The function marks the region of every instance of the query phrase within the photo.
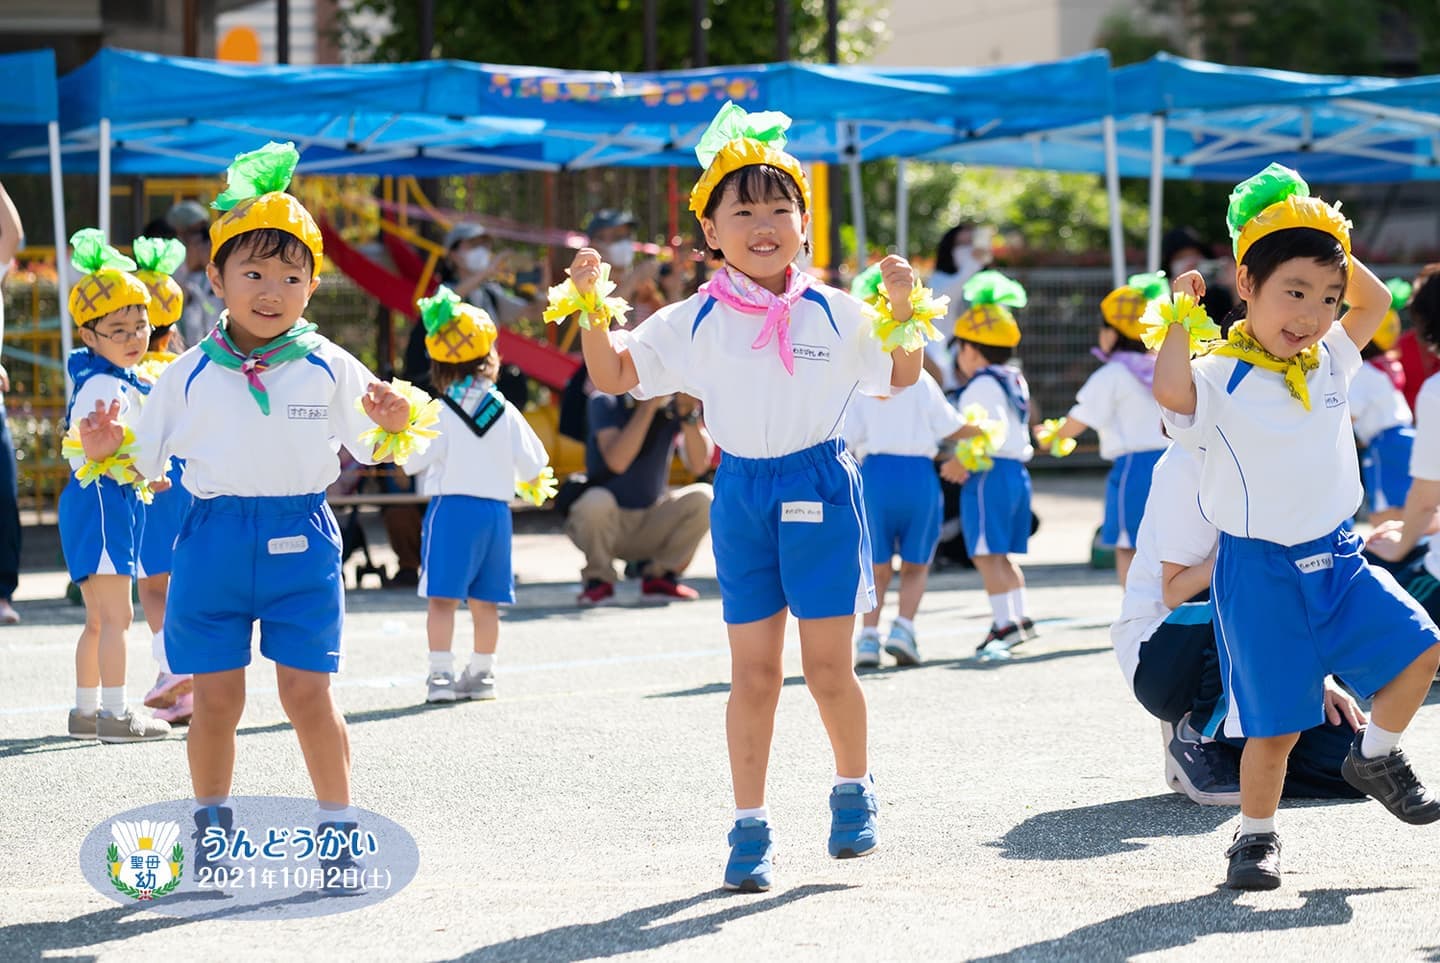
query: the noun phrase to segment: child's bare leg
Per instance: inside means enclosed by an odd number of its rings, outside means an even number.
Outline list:
[[[928,581],[929,565],[911,563],[902,561],[900,573],[899,606],[899,616],[913,621],[916,615]]]
[[[101,622],[98,607],[92,607],[88,602],[85,586],[90,580],[81,584],[82,598],[87,598],[84,626],[77,642],[75,661],[77,688],[94,689],[100,687],[99,643]]]
[[[1299,738],[1299,733],[1248,739],[1242,752],[1240,775],[1242,817],[1250,819],[1270,819],[1275,815],[1281,798],[1289,755]]]
[[[817,705],[835,756],[837,775],[848,778],[859,778],[867,775],[867,710],[864,695],[850,660],[850,635],[853,629],[854,616],[840,616],[831,618],[799,620],[803,669],[807,686]]]
[[[892,564],[888,561],[883,564],[877,564],[873,566],[876,595],[877,602],[875,608],[862,616],[862,625],[866,628],[878,628],[881,612],[893,573]]]
[[[494,603],[470,599],[468,605],[473,624],[474,640],[474,653],[493,655],[497,652],[499,629],[499,607]]]
[[[1402,732],[1409,724],[1429,693],[1440,659],[1440,643],[1425,651],[1375,695],[1371,713],[1371,723],[1379,728],[1396,733]]]
[[[783,683],[782,651],[787,610],[783,609],[766,619],[727,626],[732,658],[732,685],[726,713],[727,739],[736,807],[740,809],[760,808],[765,805],[765,785],[776,710]],[[845,656],[848,666],[849,642],[847,629]]]
[[[170,578],[169,573],[139,579],[138,585],[139,598],[144,616],[148,626],[153,634],[158,633],[162,630]]]
[[[330,674],[277,665],[277,681],[281,703],[297,734],[318,802],[334,807],[344,807],[350,804],[350,751],[344,719],[333,699]]]
[[[193,678],[194,713],[186,741],[193,790],[196,800],[203,805],[216,805],[230,794],[235,758],[236,733],[245,705],[245,670],[241,668],[222,672],[196,673]]]
[[[119,575],[92,575],[81,583],[82,598],[86,607],[87,625],[77,649],[77,678],[80,670],[81,650],[86,649],[92,614],[96,621],[96,646],[99,674],[98,684],[104,687],[124,686],[125,682],[128,631],[133,615],[131,599],[131,577]],[[85,680],[79,679],[81,686],[88,684]]]
[[[985,592],[989,595],[999,595],[1024,586],[1023,578],[1017,566],[1005,555],[979,555],[972,559],[981,576]]]
[[[1135,549],[1114,548],[1115,565],[1118,581],[1121,586],[1125,586],[1130,566],[1133,561],[1135,553]]]
[[[429,652],[448,652],[452,650],[454,632],[455,616],[459,601],[455,599],[429,598],[427,602],[427,633]]]

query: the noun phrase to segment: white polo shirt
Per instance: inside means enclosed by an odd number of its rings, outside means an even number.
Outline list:
[[[1067,416],[1094,429],[1099,436],[1101,457],[1112,462],[1124,455],[1139,451],[1164,450],[1170,443],[1162,432],[1159,405],[1155,401],[1150,387],[1144,384],[1120,362],[1109,361],[1090,375],[1077,393],[1077,401]]]
[[[1424,382],[1416,398],[1415,409],[1415,435],[1410,466],[1410,477],[1430,481],[1440,481],[1440,374],[1433,375]],[[1440,537],[1432,537],[1423,564],[1431,575],[1440,580]]]
[[[1222,531],[1235,536],[1293,545],[1327,535],[1354,514],[1360,503],[1362,492],[1347,396],[1351,382],[1362,363],[1360,353],[1338,322],[1323,338],[1319,368],[1308,373],[1309,412],[1289,394],[1279,373],[1253,368],[1227,391],[1236,375],[1237,359],[1210,354],[1191,363],[1197,398],[1196,412],[1189,417],[1161,408],[1172,437],[1192,450],[1205,453],[1199,504],[1206,518]]]
[[[870,334],[870,324],[856,299],[836,289],[816,283],[791,311],[790,334],[794,349],[794,374],[786,372],[774,342],[758,349],[751,347],[763,326],[763,315],[740,312],[701,293],[659,310],[636,329],[611,334],[618,350],[629,350],[639,376],[639,387],[631,393],[641,399],[682,391],[704,401],[706,427],[717,445],[726,453],[747,458],[775,458],[840,437],[848,404],[855,391],[875,395],[891,394],[892,358]]]
[[[464,419],[442,402],[440,417],[440,436],[432,440],[426,451],[412,457],[403,467],[407,474],[419,474],[416,491],[425,495],[463,495],[509,502],[514,497],[516,481],[532,481],[548,463],[548,455],[542,443],[523,415],[514,405],[505,400],[504,411],[483,436],[476,434],[469,419]],[[473,415],[491,386],[489,382],[476,382],[459,402],[463,409]]]
[[[1415,422],[1404,396],[1385,373],[1372,364],[1366,363],[1361,365],[1350,386],[1349,401],[1356,439],[1363,445],[1368,445],[1381,433],[1395,426],[1409,426]]]
[[[1198,496],[1201,480],[1201,461],[1179,444],[1170,446],[1156,465],[1137,539],[1136,553],[1128,572],[1120,616],[1111,628],[1111,638],[1120,666],[1132,688],[1142,646],[1173,611],[1163,601],[1163,562],[1190,567],[1202,563],[1215,549],[1219,534],[1199,511]]]
[[[945,397],[939,386],[929,374],[922,371],[919,382],[888,398],[860,395],[853,400],[848,411],[843,435],[847,444],[858,458],[870,454],[888,454],[931,458],[937,454],[940,441],[954,433],[964,423],[957,411]]]
[[[994,453],[994,457],[1028,462],[1033,455],[1029,425],[1022,422],[1006,388],[994,377],[979,373],[965,385],[956,405],[962,411],[973,403],[982,406],[991,420],[1003,420],[1006,426],[1005,437]],[[995,372],[1010,385],[1010,391],[1025,398],[1029,397],[1028,385],[1019,370],[1007,365],[992,365],[987,370]]]
[[[70,412],[72,426],[94,412],[96,403],[101,402],[108,406],[113,401],[120,401],[119,421],[133,429],[140,414],[145,397],[133,385],[111,374],[101,373],[90,376],[75,392]],[[87,462],[83,455],[68,459],[73,470],[78,470]]]
[[[359,441],[359,436],[375,425],[354,403],[377,378],[350,354],[327,340],[307,358],[285,362],[260,374],[270,399],[270,415],[264,415],[249,390],[245,376],[211,361],[199,347],[191,348],[164,370],[148,397],[136,429],[138,445],[137,467],[145,478],[158,478],[167,457],[185,458],[183,484],[195,497],[304,495],[322,492],[339,476],[338,451],[341,443],[363,464],[374,464],[372,446]]]

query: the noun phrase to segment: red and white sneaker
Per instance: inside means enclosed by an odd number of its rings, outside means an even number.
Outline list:
[[[144,704],[147,708],[159,709],[168,708],[174,705],[180,697],[190,695],[193,685],[192,675],[180,675],[160,672],[151,690],[145,695]]]
[[[608,604],[612,602],[615,594],[614,586],[610,583],[599,579],[593,579],[586,582],[584,589],[577,597],[577,603],[582,606],[588,607]]]
[[[667,600],[693,600],[699,598],[699,593],[694,589],[679,582],[673,573],[665,573],[664,575],[647,577],[642,580],[641,594],[644,598]]]

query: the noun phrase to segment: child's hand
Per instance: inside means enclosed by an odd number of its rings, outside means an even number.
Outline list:
[[[951,457],[942,463],[940,470],[941,477],[945,480],[954,484],[960,485],[965,483],[969,476],[969,472],[962,466],[958,459]]]
[[[1206,286],[1202,275],[1196,270],[1190,270],[1173,279],[1171,286],[1172,294],[1188,294],[1198,300],[1204,297],[1206,290]]]
[[[389,383],[375,382],[368,386],[365,394],[362,398],[362,406],[365,412],[380,428],[392,434],[402,432],[409,426],[410,414],[410,404],[403,396],[396,392]]]
[[[169,478],[162,478],[148,483],[148,486],[153,493],[162,493],[169,490],[173,485]]]
[[[1387,562],[1396,563],[1402,561],[1403,557],[1400,551],[1400,543],[1404,523],[1397,520],[1393,523],[1387,522],[1375,530],[1366,541],[1364,551]]]
[[[101,462],[115,454],[124,442],[124,427],[119,423],[120,403],[114,400],[108,403],[97,400],[93,412],[79,422],[79,434],[86,459],[93,462]]]
[[[1366,714],[1349,694],[1338,686],[1331,677],[1326,677],[1324,685],[1324,706],[1326,718],[1331,725],[1340,725],[1342,718],[1353,728],[1358,729],[1366,724],[1367,720]]]
[[[586,247],[578,251],[566,273],[570,276],[579,292],[587,296],[593,291],[600,275],[601,257],[595,249]]]
[[[918,278],[912,266],[901,256],[892,254],[883,259],[880,263],[882,283],[891,306],[892,314],[896,321],[904,322],[910,319],[912,312],[910,301],[911,293],[918,284]]]

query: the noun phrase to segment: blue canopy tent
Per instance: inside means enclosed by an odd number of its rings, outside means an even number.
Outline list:
[[[62,302],[67,289],[68,263],[64,255],[65,226],[59,132],[55,58],[51,49],[0,55],[0,161],[13,152],[37,148],[46,159],[52,191],[52,214],[57,242],[57,280]],[[63,353],[68,355],[71,345],[71,327],[62,321],[60,327]]]

